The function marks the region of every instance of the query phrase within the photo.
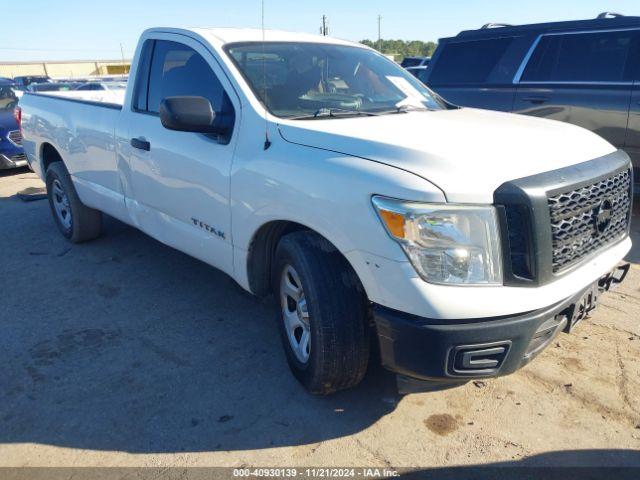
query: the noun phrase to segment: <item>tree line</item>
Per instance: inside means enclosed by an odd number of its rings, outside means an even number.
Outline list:
[[[425,42],[417,40],[406,41],[402,40],[381,40],[381,41],[365,39],[359,42],[377,50],[384,54],[395,55],[395,59],[399,61],[408,56],[424,56],[431,57],[437,46],[437,44],[431,41]]]

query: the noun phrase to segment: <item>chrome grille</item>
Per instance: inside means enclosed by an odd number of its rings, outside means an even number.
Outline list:
[[[631,173],[629,169],[589,185],[548,197],[548,201],[551,223],[553,272],[557,273],[577,263],[599,249],[624,237],[628,230],[631,208]]]
[[[19,130],[15,130],[8,133],[7,138],[13,143],[18,146],[21,146],[23,138],[21,133]]]

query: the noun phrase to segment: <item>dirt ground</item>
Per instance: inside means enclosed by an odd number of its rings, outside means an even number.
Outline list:
[[[104,237],[91,243],[71,246],[57,233],[46,201],[23,202],[16,194],[29,186],[41,186],[39,180],[26,170],[0,174],[0,262],[3,284],[0,299],[0,466],[365,466],[428,467],[469,464],[640,465],[640,219],[637,205],[633,234],[636,244],[628,258],[633,264],[628,280],[618,291],[603,295],[600,308],[571,335],[563,335],[535,361],[514,375],[445,391],[398,397],[393,375],[373,367],[361,387],[323,399],[307,395],[288,372],[275,325],[276,308],[271,300],[256,299],[242,291],[229,277],[114,220],[107,220]]]

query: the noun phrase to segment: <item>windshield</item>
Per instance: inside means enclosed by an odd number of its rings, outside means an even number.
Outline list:
[[[400,65],[405,68],[416,66],[420,66],[422,63],[423,59],[418,57],[405,57]]]
[[[124,82],[105,82],[104,84],[107,90],[122,90],[126,89],[128,83]]]
[[[273,115],[286,118],[316,118],[320,112],[340,112],[340,116],[347,114],[358,114],[393,113],[401,109],[439,109],[444,108],[430,91],[398,65],[372,50],[357,47],[318,43],[252,42],[228,45],[225,49],[241,72],[258,98]]]
[[[62,91],[68,91],[73,89],[73,85],[64,83],[32,83],[28,88],[33,92],[41,92]]]

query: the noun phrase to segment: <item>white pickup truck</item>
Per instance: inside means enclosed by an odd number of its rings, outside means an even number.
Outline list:
[[[448,104],[393,62],[363,45],[305,34],[242,29],[188,29],[154,28],[141,35],[124,99],[110,103],[69,95],[25,94],[21,102],[24,145],[30,165],[46,182],[51,209],[58,228],[72,242],[88,241],[100,235],[103,212],[227,273],[247,290],[259,296],[274,292],[279,302],[281,337],[293,375],[311,392],[325,394],[357,385],[366,371],[372,349],[377,349],[383,365],[397,374],[404,391],[434,385],[451,385],[514,372],[546,347],[558,332],[568,331],[592,309],[599,294],[621,280],[629,267],[620,263],[631,246],[632,171],[628,156],[588,130],[553,121],[458,107]]]

